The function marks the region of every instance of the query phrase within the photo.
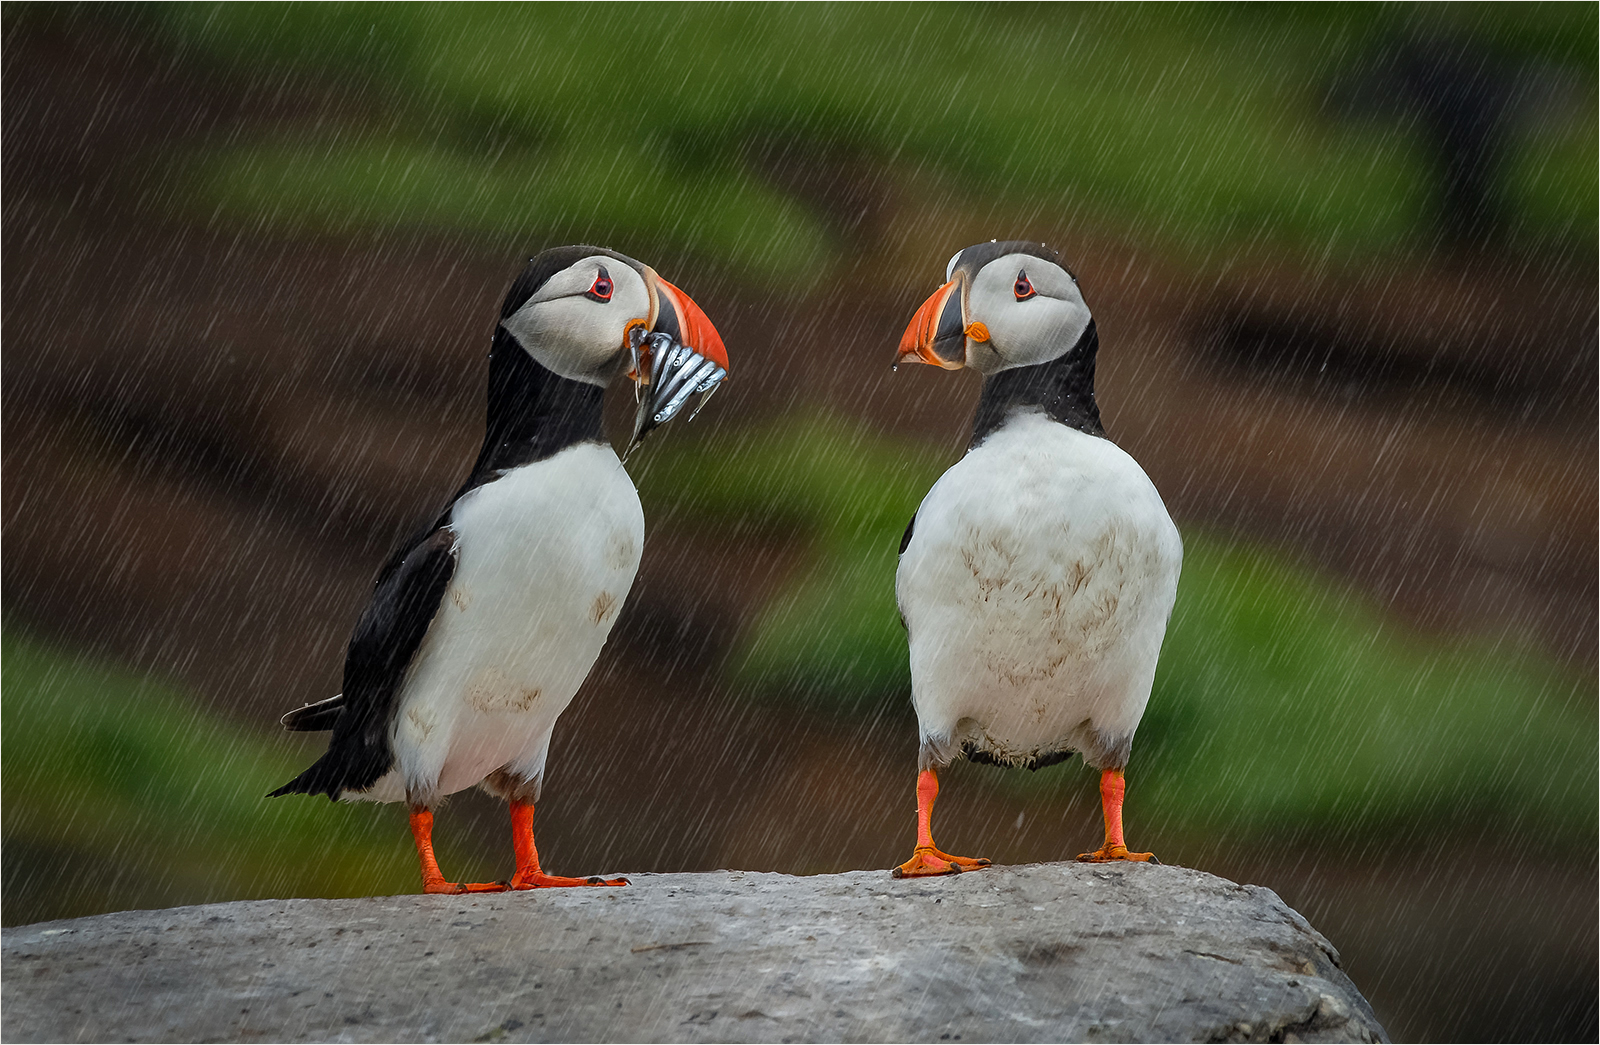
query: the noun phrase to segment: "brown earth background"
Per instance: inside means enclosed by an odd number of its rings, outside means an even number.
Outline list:
[[[479,442],[486,324],[529,245],[505,245],[427,229],[291,235],[197,219],[163,193],[162,147],[360,114],[368,99],[314,78],[265,87],[131,33],[12,22],[4,47],[4,591],[6,623],[183,684],[214,710],[266,729],[287,707],[337,691],[343,645],[381,559],[458,481]],[[1532,645],[1581,672],[1596,665],[1595,278],[1593,259],[1464,253],[1349,272],[1262,250],[1203,266],[1181,265],[1130,245],[1113,224],[1028,222],[1048,241],[1070,241],[1103,334],[1099,388],[1109,430],[1148,470],[1179,522],[1244,535],[1345,579],[1419,632]],[[742,697],[715,670],[733,632],[805,559],[805,546],[779,529],[716,534],[652,518],[643,567],[600,668],[560,724],[538,838],[563,867],[820,871],[889,865],[908,839],[914,723],[906,707],[855,720]],[[1594,861],[1506,864],[1490,838],[1421,848],[1388,837],[1359,848],[1240,851],[1191,839],[1166,858],[1275,889],[1331,938],[1395,1037],[1501,1037],[1490,1025],[1561,1037],[1594,1026]],[[651,259],[711,311],[729,346],[764,346],[696,424],[706,440],[794,408],[821,409],[956,453],[978,384],[931,371],[890,374],[886,355],[951,245],[986,239],[1009,215],[923,201],[910,181],[861,161],[827,156],[781,167],[802,192],[852,219],[848,255],[806,291],[783,296],[696,282],[692,259]],[[940,808],[942,830],[1004,863],[1063,858],[1096,834],[1098,814],[1087,792],[1064,790],[1045,816],[1023,808],[976,767],[954,774]],[[504,841],[498,806],[463,794],[440,824],[460,863],[494,865]],[[27,892],[7,895],[7,923],[53,913]],[[1460,987],[1516,977],[1520,1002]]]

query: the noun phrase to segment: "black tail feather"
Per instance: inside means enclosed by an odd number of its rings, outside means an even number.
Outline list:
[[[341,736],[337,730],[328,751],[302,773],[266,797],[276,797],[291,794],[325,794],[334,801],[345,791],[366,791],[394,766],[394,754],[387,744],[362,743],[360,736]]]
[[[345,711],[344,695],[342,693],[321,701],[307,704],[288,713],[281,717],[280,722],[288,731],[320,731],[331,730]]]
[[[336,801],[344,788],[342,781],[343,774],[338,764],[329,764],[328,754],[324,756],[292,780],[270,793],[265,797],[278,797],[291,794],[325,794],[332,800]]]

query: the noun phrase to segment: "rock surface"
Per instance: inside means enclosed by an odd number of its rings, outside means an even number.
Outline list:
[[[1096,1041],[1387,1041],[1383,1028],[1339,965],[1334,947],[1269,890],[1168,866],[1049,864],[987,869],[950,878],[898,881],[881,871],[805,877],[747,871],[636,876],[629,888],[548,890],[530,893],[238,902],[158,911],[128,912],[7,929],[3,935],[3,1037],[7,1042],[99,1040],[458,1041]]]

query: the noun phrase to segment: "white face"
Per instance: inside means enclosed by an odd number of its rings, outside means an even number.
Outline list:
[[[650,294],[642,275],[630,265],[614,257],[598,255],[582,260],[552,276],[518,311],[501,323],[537,362],[563,377],[603,386],[608,384],[625,348],[628,325],[634,321],[648,322],[651,315]]]
[[[1010,254],[990,262],[981,269],[966,289],[966,323],[981,323],[988,329],[989,339],[983,342],[968,337],[966,365],[986,375],[1008,369],[1051,361],[1073,349],[1092,318],[1074,279],[1060,266],[1035,255]]]

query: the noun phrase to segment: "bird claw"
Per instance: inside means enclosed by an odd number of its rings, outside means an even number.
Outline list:
[[[582,887],[593,886],[625,886],[630,884],[626,878],[605,879],[598,876],[591,876],[583,878],[554,876],[535,871],[534,873],[518,873],[512,880],[508,888],[517,891],[523,891],[544,888]]]
[[[932,851],[935,856],[958,866],[964,871],[990,866],[993,862],[987,858],[970,858],[950,855],[934,847]]]
[[[489,893],[506,891],[511,888],[510,883],[503,881],[488,883],[453,883],[441,879],[436,881],[424,881],[423,894],[459,895],[469,893]]]
[[[991,861],[985,858],[970,858],[951,856],[931,847],[917,847],[911,860],[893,869],[892,877],[899,878],[951,875],[990,865]]]
[[[1128,851],[1125,845],[1103,846],[1095,852],[1078,854],[1077,862],[1094,863],[1125,862],[1145,862],[1159,865],[1161,861],[1152,853],[1133,853]]]

